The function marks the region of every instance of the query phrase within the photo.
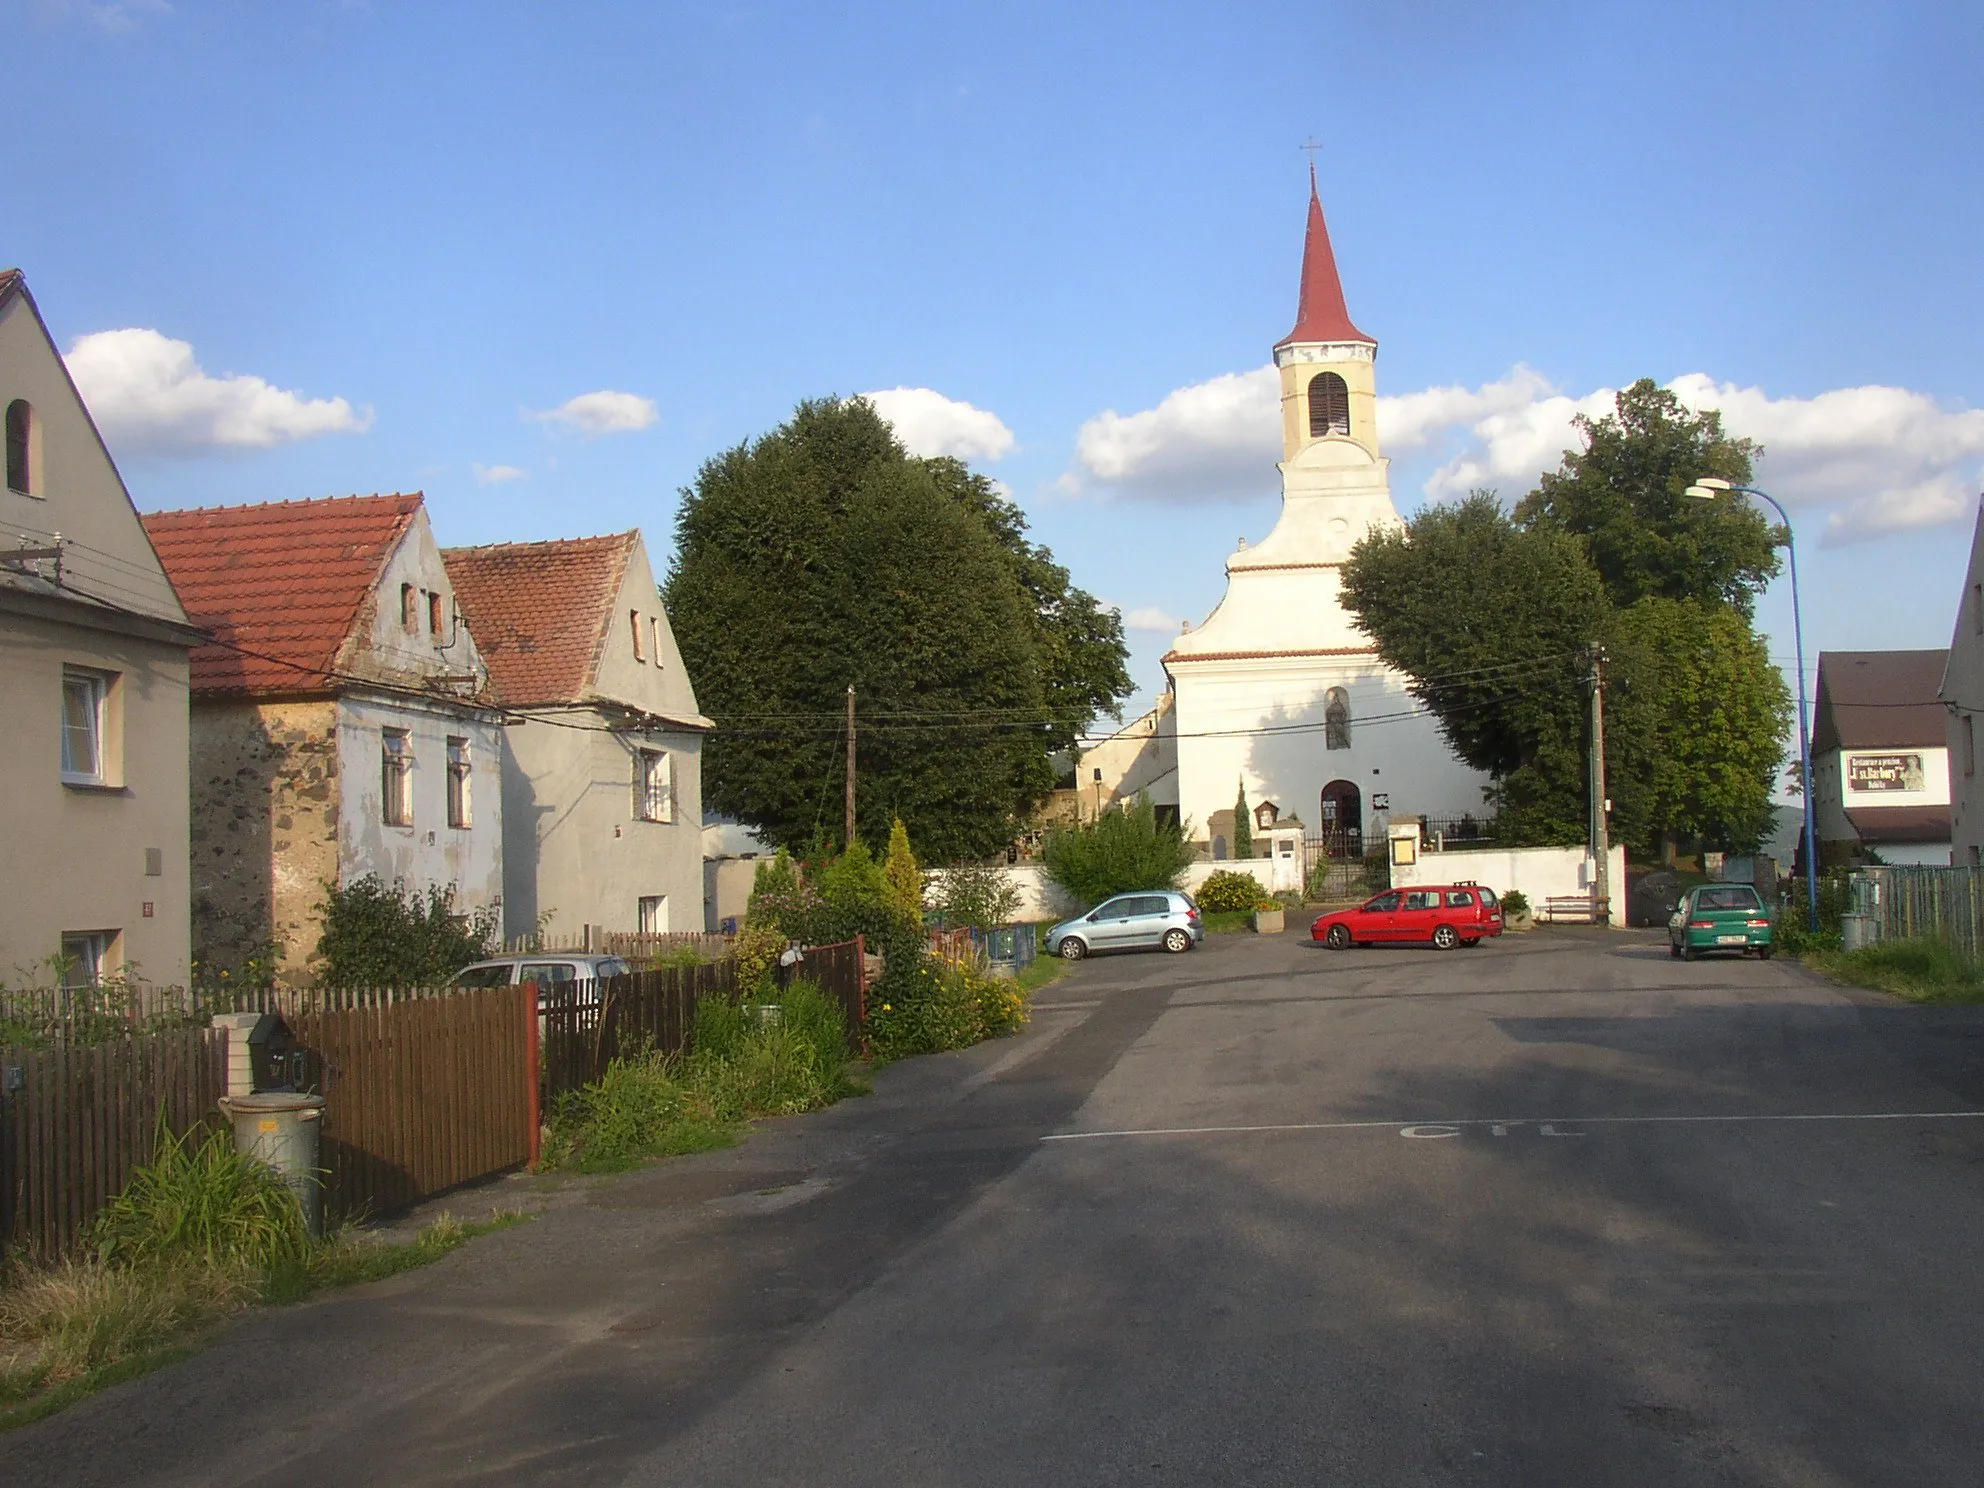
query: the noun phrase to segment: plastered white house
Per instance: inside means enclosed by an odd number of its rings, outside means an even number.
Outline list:
[[[321,932],[324,890],[370,875],[422,895],[435,885],[452,891],[457,911],[501,910],[503,837],[501,776],[502,722],[490,704],[487,669],[464,622],[419,494],[343,498],[153,513],[144,523],[190,613],[215,639],[193,653],[191,759],[193,925],[195,951],[210,974],[268,959],[287,980],[307,979]]]
[[[641,533],[632,531],[607,537],[450,549],[445,559],[461,604],[490,670],[494,692],[510,720],[503,736],[505,934],[521,938],[542,926],[552,937],[578,936],[588,924],[608,931],[699,932],[705,925],[700,749],[711,722],[699,713],[692,684],[670,631]]]
[[[1947,712],[1938,697],[1950,653],[1938,650],[1820,653],[1812,742],[1814,822],[1823,861],[1863,846],[1889,864],[1948,865],[1951,861],[1951,781]]]
[[[125,487],[18,271],[0,269],[0,409],[5,425],[4,481],[0,481],[0,792],[6,802],[0,861],[0,980],[31,983],[50,979],[52,961],[77,984],[122,975],[159,984],[183,983],[189,972],[188,815],[188,655],[198,638],[149,541]]]
[[[1281,515],[1267,538],[1228,557],[1226,596],[1203,624],[1180,635],[1163,659],[1171,690],[1156,710],[1085,752],[1076,785],[1093,790],[1097,767],[1123,796],[1144,787],[1156,804],[1178,810],[1211,856],[1225,856],[1207,823],[1234,803],[1237,786],[1353,849],[1363,835],[1379,835],[1389,812],[1437,818],[1483,813],[1485,776],[1457,761],[1398,673],[1384,665],[1341,601],[1340,566],[1366,532],[1398,525],[1376,427],[1375,341],[1350,321],[1321,205],[1312,183],[1297,324],[1273,349],[1280,380],[1283,442]]]

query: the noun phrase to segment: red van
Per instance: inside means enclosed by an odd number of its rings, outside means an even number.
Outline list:
[[[1448,885],[1425,885],[1391,890],[1375,896],[1359,907],[1324,914],[1312,924],[1312,938],[1338,951],[1356,945],[1393,942],[1429,943],[1440,950],[1477,946],[1483,938],[1501,935],[1504,919],[1494,890],[1471,883]]]

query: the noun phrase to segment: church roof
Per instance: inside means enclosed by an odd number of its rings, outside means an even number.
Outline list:
[[[1350,320],[1329,235],[1311,168],[1312,189],[1307,223],[1297,324],[1276,348],[1299,342],[1361,342],[1375,346],[1375,340],[1358,329]]]

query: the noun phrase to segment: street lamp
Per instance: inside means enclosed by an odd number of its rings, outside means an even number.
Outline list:
[[[1732,492],[1748,495],[1768,503],[1784,522],[1791,580],[1798,689],[1804,851],[1810,931],[1817,933],[1818,925],[1814,787],[1812,772],[1806,683],[1803,664],[1802,631],[1794,540],[1790,520],[1782,505],[1763,491],[1715,477],[1703,477],[1687,488],[1685,495],[1710,501]]]

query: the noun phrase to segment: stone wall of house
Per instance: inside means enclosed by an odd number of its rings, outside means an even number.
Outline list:
[[[304,980],[321,930],[320,902],[339,875],[337,705],[330,701],[252,703],[195,701],[191,719],[192,883],[193,948],[203,979],[239,978],[270,962],[283,981]]]

